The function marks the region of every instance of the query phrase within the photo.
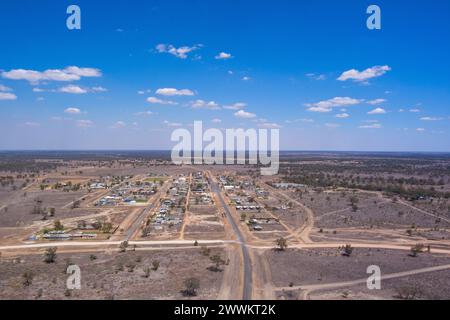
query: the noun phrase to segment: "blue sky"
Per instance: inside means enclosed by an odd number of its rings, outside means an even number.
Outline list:
[[[289,150],[450,151],[450,41],[450,3],[446,1],[253,1],[168,1],[61,1],[0,1],[0,32],[2,44],[0,54],[0,149],[169,149],[175,144],[169,140],[171,132],[178,127],[190,128],[194,120],[202,120],[205,127],[230,128],[280,128],[281,149]],[[366,9],[372,3],[381,7],[382,30],[368,30]],[[81,8],[81,30],[68,30],[66,8],[75,3]]]

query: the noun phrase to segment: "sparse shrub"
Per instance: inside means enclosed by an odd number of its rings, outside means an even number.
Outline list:
[[[119,248],[120,252],[126,252],[126,250],[128,246],[128,241],[124,241],[120,243],[120,247]]]
[[[279,251],[283,251],[288,247],[287,242],[287,240],[285,238],[281,237],[276,240],[276,244],[277,248]]]
[[[353,251],[353,249],[350,244],[346,244],[342,249],[341,251],[341,255],[348,257],[350,257]]]
[[[157,260],[153,260],[152,263],[152,269],[153,271],[157,271],[160,265],[160,262]]]
[[[24,287],[27,287],[31,285],[34,277],[33,273],[29,271],[25,272],[24,272],[22,276],[23,280],[22,284],[23,284]]]
[[[54,263],[56,258],[56,254],[57,248],[55,247],[49,247],[51,248],[47,248],[44,253],[44,262],[49,263]]]
[[[195,296],[197,295],[197,291],[200,287],[200,280],[197,278],[189,278],[184,281],[185,289],[183,292],[183,295],[188,296]]]
[[[149,278],[151,272],[151,268],[147,266],[143,269],[144,273],[143,277],[145,278]]]
[[[417,244],[412,247],[411,246],[411,251],[409,255],[412,257],[417,257],[419,253],[423,252],[423,251],[425,247],[423,244]]]

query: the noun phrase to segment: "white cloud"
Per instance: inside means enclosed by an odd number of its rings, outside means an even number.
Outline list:
[[[383,103],[387,101],[386,99],[378,98],[380,99],[376,99],[367,101],[368,104],[373,105],[377,105]]]
[[[166,96],[193,96],[195,95],[193,91],[188,89],[184,89],[168,88],[159,88],[161,89],[157,89],[156,94]]]
[[[71,66],[64,69],[49,69],[42,72],[33,70],[21,69],[15,69],[5,72],[1,73],[3,78],[14,80],[25,80],[31,83],[37,83],[40,81],[77,81],[84,77],[100,77],[102,74],[99,69],[91,68],[80,68],[75,66]]]
[[[367,114],[371,115],[382,114],[386,114],[386,110],[382,108],[378,108],[380,107],[376,108],[368,112]]]
[[[89,128],[94,126],[94,122],[90,120],[77,120],[76,123],[77,126],[83,128]]]
[[[94,92],[105,92],[109,91],[107,89],[100,86],[95,87],[91,88],[91,91]]]
[[[349,106],[358,104],[362,102],[362,100],[348,97],[334,97],[334,98],[327,100],[311,104],[305,104],[310,108],[307,110],[314,112],[328,112],[332,111],[332,108],[336,107]]]
[[[58,92],[74,94],[84,94],[88,92],[87,90],[75,85],[67,85],[69,86],[65,86],[58,89]]]
[[[76,75],[82,77],[100,77],[103,75],[102,74],[101,70],[94,68],[80,68],[76,66],[72,66],[65,68],[63,71],[67,73]]]
[[[15,94],[6,92],[0,92],[0,100],[16,100],[17,98],[17,96]]]
[[[244,108],[247,107],[247,104],[242,102],[239,102],[235,103],[231,105],[227,105],[223,106],[224,109],[235,110],[239,110]]]
[[[420,120],[425,121],[439,121],[445,119],[441,117],[421,117]]]
[[[242,77],[243,82],[244,81],[248,81],[251,80],[251,77],[247,76],[246,76]]]
[[[220,60],[224,60],[232,58],[232,55],[228,53],[222,52],[219,53],[219,54],[215,56],[215,59]]]
[[[278,129],[282,127],[282,126],[276,123],[272,123],[264,122],[260,124],[259,123],[259,127],[263,128],[272,129]]]
[[[329,128],[336,128],[340,127],[340,125],[335,123],[325,123],[325,126]]]
[[[378,129],[382,128],[381,124],[377,123],[372,123],[374,124],[364,125],[359,126],[359,128],[364,129]]]
[[[209,102],[199,99],[198,100],[191,102],[191,107],[195,109],[201,109],[216,110],[220,109],[220,107],[217,103],[213,101],[209,101]]]
[[[215,118],[210,121],[213,123],[221,123],[222,121],[222,120],[218,118]]]
[[[423,128],[417,128],[416,131],[419,132],[423,132],[426,130]]]
[[[0,92],[5,92],[12,91],[12,89],[3,85],[0,84]]]
[[[336,116],[334,117],[339,118],[343,118],[341,119],[345,118],[348,118],[350,115],[347,113],[342,113],[340,114],[336,114]]]
[[[326,76],[323,74],[307,73],[305,76],[311,79],[320,81],[321,80],[326,80]]]
[[[414,108],[415,109],[410,109],[409,112],[414,113],[419,113],[422,111],[420,109]]]
[[[66,111],[63,112],[70,114],[76,115],[77,114],[81,114],[81,110],[78,108],[72,107],[70,107],[64,110]]]
[[[233,114],[237,117],[240,118],[248,119],[257,117],[256,116],[256,114],[244,111],[245,110],[240,110]]]
[[[180,123],[174,122],[170,122],[166,120],[162,123],[166,124],[169,127],[179,127],[183,125]]]
[[[148,102],[152,104],[170,105],[177,105],[178,103],[173,101],[160,99],[156,97],[149,97],[145,100]]]
[[[200,44],[189,47],[190,46],[184,46],[177,48],[170,44],[159,44],[156,46],[156,50],[160,53],[167,53],[173,55],[178,58],[182,59],[186,59],[188,56],[188,54],[202,47],[202,45]]]
[[[351,69],[344,72],[336,79],[340,81],[353,80],[357,82],[364,82],[370,79],[378,77],[383,75],[392,69],[389,66],[385,65],[383,66],[374,66],[370,68],[368,68],[362,71],[361,72],[355,69]]]

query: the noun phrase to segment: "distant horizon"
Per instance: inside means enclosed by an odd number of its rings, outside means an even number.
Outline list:
[[[0,153],[15,152],[171,152],[171,149],[14,149],[8,150],[4,149],[0,149]],[[375,150],[280,150],[279,153],[287,153],[291,152],[298,153],[380,153],[403,154],[401,153],[410,154],[450,154],[450,151],[397,151]],[[223,150],[223,152],[227,152],[229,150]],[[243,150],[241,151],[250,152],[247,150]],[[239,150],[234,150],[235,153]]]

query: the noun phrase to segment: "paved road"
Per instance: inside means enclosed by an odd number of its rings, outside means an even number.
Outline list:
[[[252,267],[251,263],[248,249],[244,242],[244,238],[239,228],[235,222],[228,208],[228,206],[224,200],[220,191],[218,184],[209,176],[209,181],[212,191],[216,193],[219,198],[222,205],[226,213],[228,221],[232,227],[234,232],[241,247],[243,258],[244,273],[243,296],[243,300],[251,300],[252,292]]]

